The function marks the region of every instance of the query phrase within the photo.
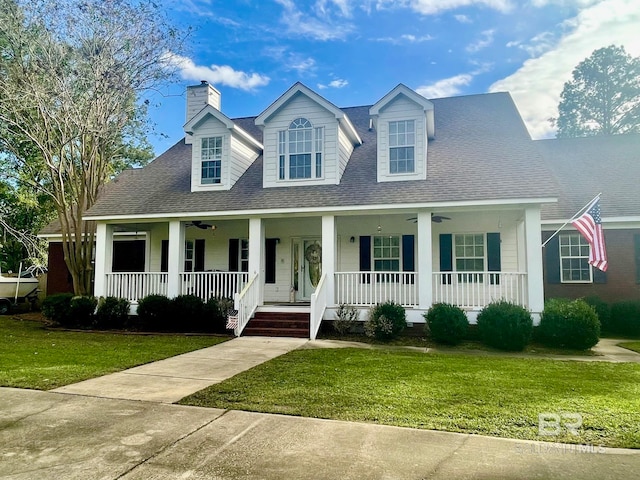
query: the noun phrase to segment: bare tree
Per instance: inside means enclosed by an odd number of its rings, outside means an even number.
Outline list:
[[[52,198],[60,224],[65,261],[72,276],[76,295],[88,294],[91,290],[95,224],[82,219],[85,211],[95,203],[101,188],[121,163],[128,147],[144,144],[146,105],[142,100],[144,94],[170,78],[172,73],[164,59],[171,53],[180,50],[184,36],[174,29],[154,2],[127,0],[36,0],[32,1],[0,0],[0,120],[5,125],[0,131],[0,140],[21,179]],[[24,156],[25,144],[32,155]]]

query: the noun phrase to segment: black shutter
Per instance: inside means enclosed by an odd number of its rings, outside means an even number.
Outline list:
[[[407,272],[415,272],[414,246],[414,235],[402,235],[402,271]]]
[[[279,240],[274,238],[269,238],[265,240],[265,283],[270,284],[276,284],[276,246]]]
[[[634,237],[634,251],[635,255],[636,275],[636,281],[639,285],[640,283],[640,234],[635,234]]]
[[[594,284],[606,284],[607,282],[607,274],[599,269],[595,267],[592,267],[593,281]]]
[[[500,233],[487,233],[487,270],[490,272],[501,272],[501,246]],[[490,284],[495,285],[499,284],[500,276],[493,274],[489,274]]]
[[[546,280],[548,284],[556,284],[561,283],[561,270],[560,261],[559,240],[558,236],[556,236],[548,242],[544,248],[544,255]]]
[[[371,236],[360,236],[359,239],[360,248],[359,251],[359,270],[362,272],[367,272],[371,271]],[[363,274],[361,281],[364,283],[371,283],[371,274]]]
[[[168,259],[169,241],[167,240],[162,240],[161,245],[161,262],[160,271],[163,272],[168,272]]]
[[[440,234],[439,237],[440,259],[440,272],[449,272],[453,271],[453,255],[452,234]],[[444,284],[452,284],[452,274],[448,275],[443,275],[442,282]]]
[[[194,272],[200,272],[204,271],[205,267],[205,239],[196,239],[194,246]]]
[[[239,239],[229,239],[229,265],[228,270],[231,272],[239,272]]]

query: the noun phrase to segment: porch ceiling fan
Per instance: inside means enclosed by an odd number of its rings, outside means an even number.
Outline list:
[[[431,213],[431,221],[435,223],[442,223],[444,219],[445,220],[451,220],[451,218],[446,216],[438,215]],[[412,217],[407,219],[407,221],[412,221],[413,223],[417,223],[417,217]]]
[[[186,224],[186,227],[189,227],[194,226],[201,229],[205,230],[210,229],[215,230],[215,225],[204,223],[202,221],[198,220],[194,220],[190,223]]]

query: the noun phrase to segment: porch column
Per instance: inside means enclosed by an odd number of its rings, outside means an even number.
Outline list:
[[[427,310],[431,305],[433,301],[433,289],[432,287],[433,275],[432,230],[431,211],[419,211],[417,214],[417,259],[418,281],[418,305],[419,309]]]
[[[168,274],[167,287],[167,296],[170,298],[180,295],[181,285],[180,273],[184,268],[185,234],[184,226],[181,221],[177,220],[173,220],[169,222],[169,236],[167,274]]]
[[[540,206],[526,208],[525,213],[525,232],[526,254],[527,278],[528,300],[528,308],[533,313],[541,313],[544,307],[543,264],[541,241],[541,229]]]
[[[322,273],[326,275],[326,293],[327,305],[331,306],[335,305],[335,281],[336,259],[336,233],[335,216],[332,215],[322,216]]]
[[[108,295],[105,273],[111,273],[112,267],[113,237],[113,225],[105,223],[98,223],[96,233],[95,255],[94,274],[94,296],[99,297]]]
[[[265,263],[265,253],[264,249],[265,241],[265,227],[262,218],[249,218],[249,251],[248,268],[250,277],[258,273],[258,305],[264,305],[264,300]]]

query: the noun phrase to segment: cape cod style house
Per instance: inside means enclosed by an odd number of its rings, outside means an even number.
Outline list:
[[[435,302],[450,302],[467,310],[471,321],[483,306],[496,299],[510,300],[539,315],[544,303],[541,208],[557,201],[558,188],[538,147],[531,139],[512,100],[506,92],[429,100],[401,84],[371,106],[339,108],[298,82],[257,117],[230,119],[220,109],[220,92],[205,82],[187,89],[185,138],[142,169],[125,171],[109,185],[84,218],[98,222],[95,267],[95,296],[123,296],[134,302],[148,294],[234,297],[239,318],[236,333],[260,333],[251,320],[265,312],[297,312],[307,318],[301,333],[314,339],[323,320],[333,320],[336,306],[349,303],[365,312],[371,305],[389,300],[405,306],[409,322],[423,323],[423,313]]]

